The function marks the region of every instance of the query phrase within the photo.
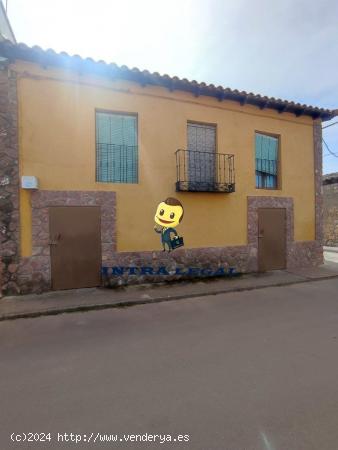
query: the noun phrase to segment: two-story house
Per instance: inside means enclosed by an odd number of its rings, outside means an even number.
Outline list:
[[[102,272],[112,283],[151,281],[214,273],[223,268],[234,267],[239,273],[322,264],[322,205],[321,182],[322,169],[321,122],[332,118],[337,112],[216,86],[88,59],[5,41],[0,43],[0,112],[1,142],[0,179],[2,283],[3,292],[23,292],[101,285]],[[176,232],[184,238],[184,246],[170,252],[162,250],[161,236],[154,231],[154,218],[158,203],[172,197],[183,206],[184,214]]]

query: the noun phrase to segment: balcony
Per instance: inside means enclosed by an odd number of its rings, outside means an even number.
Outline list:
[[[235,192],[235,180],[234,155],[211,152],[204,152],[178,149],[175,153],[176,159],[177,180],[176,183],[176,191],[203,192],[230,193]]]

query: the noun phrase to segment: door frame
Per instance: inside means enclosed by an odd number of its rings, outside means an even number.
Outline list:
[[[292,259],[291,257],[294,246],[294,203],[292,197],[255,196],[247,196],[247,239],[250,246],[254,251],[256,255],[256,263],[252,266],[253,270],[258,270],[258,208],[282,208],[286,209],[286,268],[288,267]]]
[[[116,233],[116,192],[112,191],[58,191],[38,190],[31,193],[32,217],[32,252],[34,256],[27,258],[26,267],[22,269],[22,273],[31,273],[31,265],[34,259],[34,272],[36,280],[36,291],[48,290],[51,289],[50,252],[49,239],[49,207],[56,206],[99,206],[101,210],[101,248],[103,261],[113,261],[117,250]]]

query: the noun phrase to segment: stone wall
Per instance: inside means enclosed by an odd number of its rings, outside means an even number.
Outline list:
[[[322,244],[317,241],[294,241],[289,248],[288,252],[287,269],[291,269],[309,267],[315,267],[323,264],[323,249]]]
[[[198,248],[188,249],[181,248],[169,253],[161,251],[147,252],[125,252],[115,253],[114,257],[110,260],[105,262],[104,266],[110,269],[107,274],[103,274],[103,282],[105,286],[114,286],[128,284],[136,284],[148,282],[158,282],[188,279],[195,277],[206,276],[211,276],[210,272],[214,273],[222,267],[226,273],[229,268],[235,268],[237,272],[243,273],[247,273],[256,271],[257,265],[257,250],[254,246],[248,245],[247,246],[219,247]],[[126,270],[121,274],[117,273],[111,276],[111,267],[120,268],[129,268],[132,270]],[[143,273],[138,268],[152,268],[154,272],[160,272],[160,273],[155,275]],[[161,273],[161,271],[164,267],[166,273]]]
[[[101,241],[102,263],[112,259],[116,251],[115,219],[116,215],[116,199],[115,192],[83,191],[31,191],[32,218],[32,256],[28,258],[22,258],[18,273],[18,281],[21,293],[48,291],[51,287],[50,251],[49,240],[49,207],[60,206],[99,206],[101,209]]]
[[[0,62],[0,258],[2,287],[0,285],[0,293],[15,294],[20,291],[17,280],[17,274],[20,249],[19,238],[19,177],[18,144],[17,101],[16,76],[14,72],[10,71],[7,62]]]
[[[319,245],[323,246],[323,200],[322,177],[322,158],[323,160],[322,151],[322,121],[318,119],[314,120],[313,127],[314,156],[314,171],[315,193],[315,239]]]
[[[338,176],[336,180],[332,180],[335,182],[327,184],[324,184],[323,188],[324,196],[324,206],[323,210],[324,224],[324,245],[329,246],[338,246]],[[326,180],[323,181],[326,183]]]

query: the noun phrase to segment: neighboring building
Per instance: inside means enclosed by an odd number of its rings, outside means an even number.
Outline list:
[[[1,0],[0,1],[0,42],[6,40],[8,40],[12,42],[12,43],[16,43],[16,40],[12,29],[5,9],[3,4]]]
[[[8,293],[100,285],[100,267],[115,267],[113,275],[103,269],[104,279],[112,284],[180,278],[186,276],[214,273],[221,267],[234,267],[239,273],[322,264],[322,153],[321,122],[333,118],[336,112],[196,82],[104,63],[65,54],[4,42],[0,46],[0,55],[5,59],[0,72],[1,168],[0,187],[2,218],[3,291]],[[163,252],[159,234],[154,232],[154,216],[158,204],[169,196],[178,199],[184,207],[184,216],[177,233],[184,238],[185,246],[170,253]]]
[[[338,173],[333,173],[323,176],[323,205],[324,227],[324,245],[329,246],[338,246]]]

